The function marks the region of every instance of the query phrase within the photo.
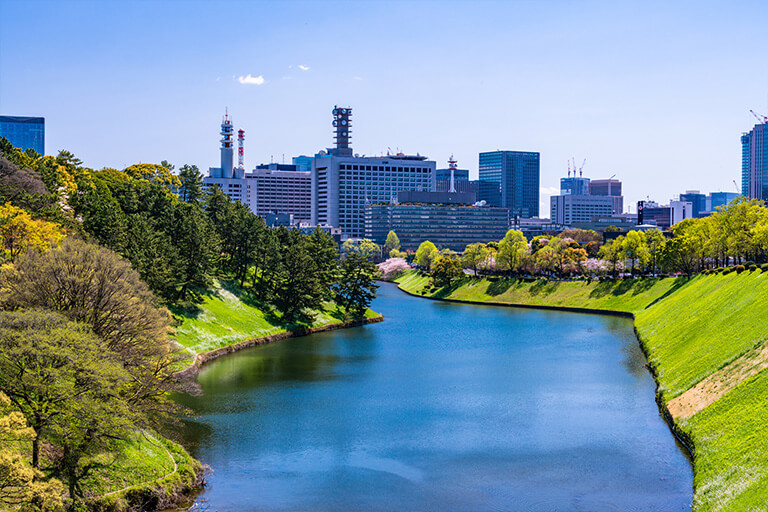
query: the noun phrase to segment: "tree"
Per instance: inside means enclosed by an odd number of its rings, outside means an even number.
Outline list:
[[[384,254],[391,256],[392,250],[399,251],[400,247],[400,241],[396,233],[391,229],[387,235],[383,249]]]
[[[141,179],[154,182],[166,187],[173,193],[177,192],[181,184],[179,177],[173,174],[170,169],[162,165],[152,164],[135,164],[123,169],[125,173],[135,179]]]
[[[662,232],[658,229],[652,229],[645,232],[645,242],[647,247],[649,258],[649,264],[652,275],[658,272],[661,250],[665,241],[665,238]]]
[[[528,252],[528,244],[522,232],[515,230],[509,230],[503,239],[499,242],[499,246],[497,254],[497,263],[501,269],[516,272],[518,271]]]
[[[284,256],[279,267],[270,276],[274,283],[274,295],[271,302],[281,313],[284,321],[296,321],[311,322],[314,318],[314,310],[320,308],[325,291],[319,279],[317,265],[310,252],[308,237],[297,230],[282,227],[277,229],[277,236],[280,246],[280,251]]]
[[[197,166],[184,164],[180,169],[179,176],[180,183],[179,194],[180,199],[185,202],[197,202],[201,199],[202,195],[203,178]]]
[[[317,276],[320,282],[320,286],[324,290],[323,299],[330,299],[332,296],[332,286],[336,283],[339,278],[339,258],[338,245],[331,235],[324,230],[317,228],[309,235],[308,241],[310,253],[317,267]]]
[[[615,239],[603,245],[600,250],[599,253],[600,258],[608,262],[614,278],[616,278],[620,263],[622,246],[624,237],[620,236]]]
[[[449,286],[454,280],[461,279],[464,275],[460,262],[456,259],[445,257],[439,257],[436,262],[432,265],[431,275],[434,286],[440,287]]]
[[[400,276],[402,273],[410,268],[405,259],[398,257],[390,258],[381,263],[377,264],[383,280],[393,280]]]
[[[41,471],[33,467],[22,454],[26,451],[23,446],[28,446],[35,438],[35,430],[27,426],[25,416],[17,411],[12,411],[5,415],[0,415],[0,507],[10,512],[25,510],[52,511],[61,509],[63,488],[61,481],[54,479],[45,479]],[[0,392],[0,413],[10,405],[10,401],[4,393]]]
[[[16,263],[0,275],[1,295],[0,300],[4,309],[29,308],[43,308],[61,313],[71,320],[87,324],[130,373],[130,401],[133,406],[157,414],[158,422],[166,420],[165,414],[173,408],[165,395],[170,375],[170,365],[173,361],[169,336],[171,317],[169,311],[155,307],[155,298],[130,264],[112,251],[77,240],[66,239],[63,244],[42,254],[29,252],[19,257]]]
[[[58,224],[41,220],[35,220],[25,211],[10,204],[0,205],[0,239],[10,261],[13,262],[17,256],[31,249],[41,252],[64,239],[64,234]]]
[[[30,212],[38,212],[49,206],[53,198],[38,172],[26,167],[19,167],[4,157],[0,157],[0,203],[4,204],[9,202]]]
[[[641,266],[645,265],[650,257],[646,241],[645,234],[641,231],[632,230],[625,235],[621,245],[620,258],[630,261],[630,272],[634,275],[637,262]]]
[[[365,238],[363,239],[347,239],[342,245],[342,252],[346,254],[347,253],[354,252],[359,254],[366,258],[371,259],[380,255],[381,253],[381,248],[376,243],[369,239]]]
[[[334,288],[338,303],[344,308],[347,313],[359,317],[363,316],[371,302],[375,297],[375,290],[379,287],[375,282],[378,269],[372,262],[360,254],[352,252],[346,255],[341,262],[339,279]]]
[[[219,247],[219,239],[212,223],[197,204],[191,203],[179,203],[174,205],[173,214],[175,229],[170,233],[171,239],[178,252],[179,258],[179,266],[177,280],[178,291],[177,296],[178,300],[184,301],[190,298],[197,299],[200,292],[206,290],[211,286],[213,273],[215,269],[220,252]]]
[[[464,268],[472,269],[474,274],[477,275],[478,266],[488,258],[489,250],[484,243],[475,243],[467,245],[462,255],[461,262]]]
[[[440,254],[435,245],[431,242],[429,240],[422,242],[416,252],[415,259],[416,264],[422,267],[431,268],[432,264],[436,261]]]

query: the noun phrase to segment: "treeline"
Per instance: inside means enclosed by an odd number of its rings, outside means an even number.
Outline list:
[[[406,255],[415,264],[430,272],[433,276],[435,284],[443,285],[468,273],[474,275],[537,276],[564,278],[633,275],[655,276],[662,274],[692,274],[731,266],[764,264],[768,259],[768,210],[762,201],[740,197],[716,213],[700,219],[687,219],[676,224],[666,232],[656,229],[618,234],[616,229],[610,229],[614,237],[605,242],[602,235],[593,231],[570,229],[553,236],[535,236],[528,240],[521,231],[511,230],[498,242],[469,244],[460,256],[449,250],[440,250],[429,241],[423,242],[414,254]],[[402,270],[402,265],[392,261],[381,268],[385,274]],[[391,233],[389,238],[395,242],[390,256],[402,257],[395,234]]]
[[[0,270],[0,510],[79,510],[92,505],[97,497],[87,486],[121,453],[119,447],[144,432],[166,432],[179,411],[170,399],[178,347],[171,337],[174,320],[166,306],[187,306],[204,298],[217,278],[234,281],[281,322],[309,322],[326,303],[335,302],[351,316],[363,315],[374,296],[376,269],[367,257],[353,250],[340,259],[337,244],[325,231],[317,230],[308,235],[289,228],[270,229],[242,203],[232,201],[217,188],[204,192],[198,168],[185,164],[176,175],[170,163],[133,165],[123,170],[109,169],[94,171],[65,150],[55,157],[18,150],[0,137],[0,255],[4,264]]]

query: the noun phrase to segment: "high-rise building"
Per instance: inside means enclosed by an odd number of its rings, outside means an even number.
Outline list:
[[[690,202],[692,206],[692,216],[696,218],[705,217],[709,211],[707,208],[707,200],[706,195],[701,193],[697,190],[690,190],[685,193],[680,195],[680,201],[686,202]]]
[[[527,218],[539,216],[540,153],[536,152],[505,151],[479,153],[479,200],[485,200],[488,205],[508,208],[512,218]]]
[[[13,146],[23,150],[32,149],[41,155],[45,155],[45,121],[43,117],[0,116],[0,136],[6,138]]]
[[[401,250],[416,250],[423,241],[429,240],[439,248],[445,248],[462,252],[470,243],[484,243],[501,240],[509,228],[508,208],[471,206],[475,196],[469,193],[400,191],[397,195],[397,201],[389,204],[365,205],[365,237],[383,245],[390,230],[394,231],[400,240]]]
[[[311,217],[311,173],[307,171],[263,168],[257,168],[245,174],[248,190],[248,207],[255,213],[263,218],[267,219],[269,214],[281,214],[292,215],[294,222],[309,221]]]
[[[596,196],[612,196],[614,201],[613,212],[614,215],[619,215],[623,213],[623,207],[622,184],[620,180],[614,179],[600,179],[598,180],[592,180],[589,184],[589,194]]]
[[[751,131],[743,134],[741,138],[742,148],[742,195],[749,197],[768,201],[768,125],[765,121],[755,125]]]
[[[590,194],[589,190],[590,178],[571,176],[560,179],[560,195],[588,195]]]
[[[318,153],[312,161],[312,182],[311,195],[312,207],[311,224],[316,225],[327,225],[341,228],[343,235],[355,238],[364,237],[364,205],[390,202],[399,190],[413,190],[430,191],[435,189],[435,178],[436,162],[419,155],[412,156],[401,154],[382,157],[364,157],[353,155],[350,145],[351,109],[333,107],[336,147]]]
[[[734,192],[712,192],[708,198],[707,204],[709,212],[716,212],[719,207],[727,206],[728,204],[739,196],[739,194]]]

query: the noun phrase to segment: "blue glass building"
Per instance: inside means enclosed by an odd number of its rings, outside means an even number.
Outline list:
[[[698,191],[686,191],[686,193],[680,195],[680,201],[689,202],[692,204],[692,213],[694,218],[699,218],[704,217],[708,214],[706,196]]]
[[[538,217],[539,211],[540,154],[536,152],[504,151],[479,153],[479,200],[485,200],[488,205],[508,208],[511,218],[525,218]]]
[[[0,116],[0,136],[5,137],[13,146],[23,150],[32,149],[41,155],[45,155],[44,148],[45,122],[44,118],[40,117]]]
[[[768,201],[768,124],[762,123],[757,125],[748,133],[743,134],[741,138],[742,148],[742,195]]]

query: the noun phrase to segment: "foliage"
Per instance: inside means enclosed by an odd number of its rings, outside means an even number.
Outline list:
[[[325,292],[318,271],[317,263],[313,258],[308,237],[295,230],[282,227],[276,232],[280,246],[280,252],[287,256],[282,259],[279,267],[272,275],[275,285],[274,297],[272,303],[282,315],[284,321],[294,321],[311,322],[314,318],[315,312],[322,305],[322,298]]]
[[[140,179],[154,182],[166,187],[173,192],[177,192],[182,183],[178,176],[174,175],[168,167],[161,165],[145,163],[147,164],[135,164],[128,167],[124,170],[125,174],[135,179]]]
[[[200,201],[203,195],[202,191],[203,179],[201,174],[197,166],[185,164],[180,168],[179,177],[179,199],[185,202],[196,202]]]
[[[462,255],[461,262],[463,268],[472,269],[474,274],[477,274],[478,266],[484,262],[488,258],[489,250],[485,244],[479,243],[467,245]]]
[[[18,255],[31,249],[41,252],[49,248],[63,239],[64,235],[59,225],[45,220],[34,220],[26,211],[7,203],[0,207],[0,238],[7,260],[14,261]]]
[[[376,243],[369,239],[366,238],[362,239],[347,239],[342,245],[342,253],[349,253],[353,252],[359,254],[365,258],[370,259],[377,257],[381,254],[381,248]]]
[[[46,479],[41,471],[35,468],[25,459],[23,446],[32,442],[36,435],[34,429],[27,427],[25,416],[16,410],[2,416],[3,409],[7,409],[11,402],[4,393],[0,392],[0,507],[10,512],[25,510],[48,511],[53,512],[61,509],[63,489],[61,482],[56,479]]]
[[[434,244],[429,241],[423,241],[420,245],[416,252],[415,259],[415,263],[420,266],[430,269],[431,267],[439,257],[440,253]]]
[[[387,235],[383,249],[384,254],[389,255],[394,250],[400,250],[400,241],[397,235],[394,231],[390,230]]]
[[[371,302],[375,297],[375,290],[379,287],[374,283],[379,269],[362,255],[354,252],[346,255],[341,262],[340,275],[337,283],[334,287],[338,303],[349,313],[356,317],[360,317],[364,314]]]
[[[432,265],[432,269],[430,275],[434,286],[439,287],[449,286],[454,281],[462,278],[464,274],[459,260],[447,257],[441,257]]]
[[[2,283],[2,305],[5,309],[28,308],[44,308],[60,312],[71,320],[86,323],[131,374],[130,395],[133,406],[159,414],[163,413],[168,407],[164,394],[168,368],[171,362],[170,329],[170,313],[156,308],[154,297],[127,261],[110,251],[78,240],[67,239],[61,246],[42,254],[32,252],[22,255],[13,267],[6,269],[0,276]]]
[[[508,270],[514,272],[518,272],[524,263],[528,250],[528,243],[521,231],[514,230],[509,230],[506,234],[504,238],[500,241],[496,258],[497,263],[499,270]]]

